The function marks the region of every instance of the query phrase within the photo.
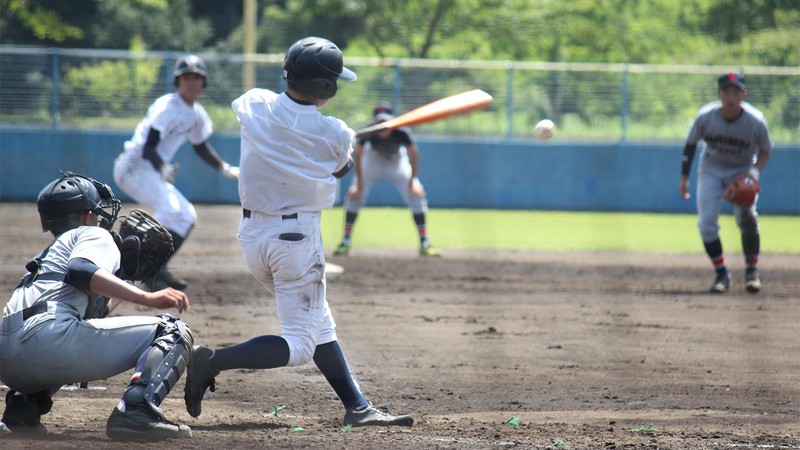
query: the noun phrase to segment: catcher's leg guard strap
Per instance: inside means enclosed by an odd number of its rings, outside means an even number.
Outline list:
[[[191,356],[193,344],[193,339],[190,329],[182,320],[168,314],[160,316],[165,320],[151,347],[148,348],[140,361],[142,363],[141,374],[137,379],[132,380],[123,397],[126,403],[130,405],[136,405],[146,402],[157,407],[163,400],[185,371],[187,363]]]

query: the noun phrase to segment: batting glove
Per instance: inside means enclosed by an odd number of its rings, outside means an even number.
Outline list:
[[[229,179],[234,180],[238,180],[240,172],[240,168],[236,166],[232,166],[227,163],[223,163],[223,166],[221,171],[224,176]]]
[[[174,164],[164,163],[161,168],[161,175],[163,180],[169,183],[173,183],[178,172],[179,172],[180,168],[179,164]]]

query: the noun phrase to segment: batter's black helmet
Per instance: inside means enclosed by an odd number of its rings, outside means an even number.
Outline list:
[[[203,86],[206,87],[207,83],[207,70],[204,61],[199,56],[193,55],[187,55],[181,57],[176,61],[173,72],[174,80],[174,86],[178,88],[178,78],[182,75],[188,73],[194,73],[202,76],[204,81]]]
[[[85,211],[91,211],[101,217],[100,227],[110,230],[117,219],[122,203],[116,198],[108,185],[88,177],[70,172],[65,172],[62,177],[51,182],[38,194],[37,205],[43,232],[50,231],[57,236],[80,225],[80,216]],[[105,210],[111,208],[111,213]]]
[[[301,90],[319,99],[329,99],[336,95],[337,89],[337,80],[354,81],[357,77],[355,73],[343,66],[343,56],[341,50],[333,43],[327,39],[316,37],[307,37],[296,42],[289,49],[284,60],[282,76],[287,82]]]

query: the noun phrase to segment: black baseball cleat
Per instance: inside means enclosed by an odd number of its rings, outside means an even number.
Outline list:
[[[155,291],[164,289],[168,287],[179,290],[185,290],[188,285],[184,280],[177,278],[166,269],[163,269],[154,276],[153,283],[153,290]]]
[[[717,273],[715,280],[710,289],[710,293],[720,294],[725,292],[729,289],[730,285],[730,273],[726,269],[726,271]]]
[[[9,390],[6,396],[6,404],[1,421],[7,430],[18,436],[42,436],[47,435],[47,429],[41,422],[41,415],[48,413],[53,402],[48,397],[40,396],[41,393],[26,395],[16,395],[15,391]]]
[[[752,293],[756,293],[760,292],[761,287],[761,283],[759,278],[757,269],[747,269],[745,275],[745,288],[747,292]]]
[[[107,422],[107,428],[106,433],[109,438],[115,441],[158,441],[179,438],[192,438],[191,430],[188,426],[171,422],[166,419],[161,411],[153,405],[142,405],[133,410],[124,412],[115,407]]]
[[[220,372],[211,368],[209,362],[214,353],[214,351],[208,347],[200,345],[194,347],[192,357],[187,366],[186,373],[185,393],[184,398],[188,413],[193,417],[198,417],[201,413],[201,405],[206,389],[210,389],[211,393],[216,390],[215,381],[215,377]]]
[[[437,249],[431,246],[421,246],[420,249],[420,255],[423,256],[435,257],[439,257],[441,256],[441,252]]]
[[[343,242],[336,249],[333,254],[335,256],[347,256],[349,252],[350,246],[350,245]]]
[[[377,408],[370,402],[367,407],[361,410],[347,410],[343,422],[344,426],[349,425],[354,427],[365,426],[413,426],[413,418],[409,415],[394,415]]]

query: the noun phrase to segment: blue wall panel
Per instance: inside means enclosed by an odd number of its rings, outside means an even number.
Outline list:
[[[429,203],[432,208],[478,208],[669,212],[695,212],[695,202],[680,199],[677,192],[682,144],[633,143],[615,144],[561,143],[557,142],[447,141],[421,138],[419,142],[421,153],[420,178],[428,193]],[[58,176],[58,169],[75,171],[108,182],[123,201],[130,201],[112,181],[113,162],[130,134],[40,129],[0,128],[0,201],[32,201],[43,186]],[[800,215],[800,146],[783,146],[776,149],[763,175],[759,211],[763,213]],[[179,152],[175,161],[182,166],[175,185],[192,201],[200,203],[238,203],[237,183],[226,179],[203,162],[187,143]],[[222,157],[233,164],[238,164],[239,140],[236,135],[215,135],[210,142]],[[377,185],[367,202],[374,206],[400,206],[403,202],[390,184]],[[353,176],[348,174],[340,183],[339,200],[345,194]],[[697,161],[694,161],[691,179],[694,194]]]

